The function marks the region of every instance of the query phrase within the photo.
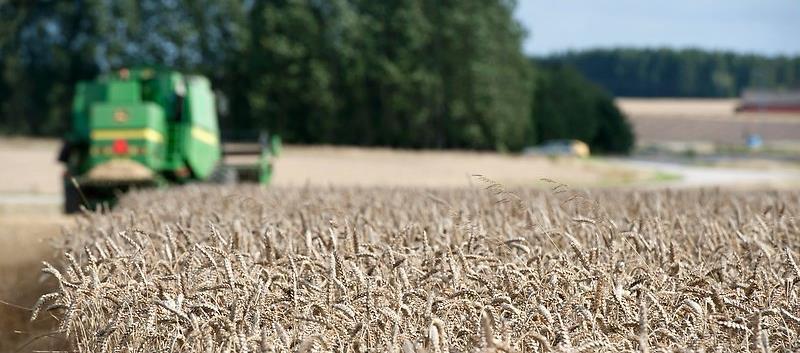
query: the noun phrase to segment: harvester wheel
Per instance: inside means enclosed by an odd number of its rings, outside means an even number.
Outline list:
[[[81,199],[78,189],[74,185],[68,177],[65,177],[63,181],[64,195],[64,213],[69,214],[76,213],[80,211]]]

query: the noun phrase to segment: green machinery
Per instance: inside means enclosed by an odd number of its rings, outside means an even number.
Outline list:
[[[103,75],[94,80],[78,83],[73,102],[71,128],[66,136],[58,159],[66,165],[64,177],[65,211],[69,213],[79,211],[81,203],[91,210],[105,202],[112,203],[119,192],[138,187],[186,183],[194,181],[231,182],[246,180],[267,184],[272,174],[272,163],[280,148],[279,138],[261,134],[257,137],[258,142],[230,144],[231,148],[221,142],[215,96],[206,77],[150,68],[122,69],[113,73]],[[227,162],[238,157],[239,163]]]

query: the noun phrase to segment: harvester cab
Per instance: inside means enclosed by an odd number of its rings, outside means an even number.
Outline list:
[[[207,78],[196,75],[184,75],[173,71],[144,69],[122,69],[114,73],[103,75],[94,80],[78,83],[73,102],[71,128],[67,134],[58,159],[67,166],[64,176],[65,208],[66,213],[78,211],[81,204],[91,209],[104,202],[113,203],[117,195],[133,187],[176,184],[194,181],[225,181],[248,180],[268,183],[272,170],[272,162],[278,151],[279,139],[262,133],[262,141],[250,143],[259,148],[244,151],[258,156],[257,160],[243,166],[232,167],[225,164],[214,94]],[[242,177],[220,178],[221,175],[235,175],[244,170]]]

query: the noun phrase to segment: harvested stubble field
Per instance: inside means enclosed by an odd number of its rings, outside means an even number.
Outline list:
[[[78,352],[312,352],[486,352],[749,351],[800,351],[800,269],[796,263],[800,246],[800,225],[797,218],[800,193],[697,191],[576,193],[559,184],[552,191],[508,190],[485,179],[487,188],[462,190],[319,188],[187,187],[130,194],[110,214],[85,214],[65,237],[63,261],[43,267],[59,284],[56,291],[39,299],[34,316],[54,316]]]
[[[790,143],[800,139],[800,113],[735,112],[739,101],[735,99],[686,99],[652,98],[619,98],[616,102],[629,118],[634,128],[639,143],[646,143],[670,141],[701,141],[725,144],[742,144],[746,135],[751,133],[758,134],[767,142],[785,141]]]

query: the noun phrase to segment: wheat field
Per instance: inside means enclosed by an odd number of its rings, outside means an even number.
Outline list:
[[[55,317],[59,335],[71,342],[71,350],[82,352],[555,352],[800,351],[800,270],[797,263],[800,236],[798,192],[738,192],[715,190],[582,192],[554,182],[550,190],[511,190],[480,176],[476,188],[451,190],[379,188],[260,188],[256,186],[195,186],[131,193],[111,213],[85,213],[66,233],[61,261],[43,264],[42,271],[55,281],[54,291],[39,298],[32,317]]]

